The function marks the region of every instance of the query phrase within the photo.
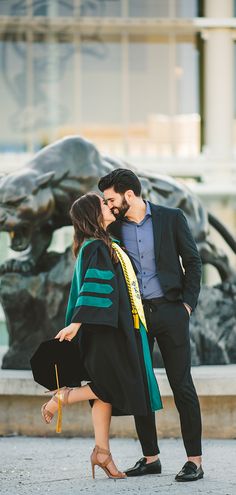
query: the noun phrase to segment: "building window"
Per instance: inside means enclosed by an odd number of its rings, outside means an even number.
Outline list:
[[[162,27],[161,32],[150,24],[154,16],[194,15],[197,2],[176,1],[102,0],[85,1],[59,0],[30,2],[18,1],[1,2],[1,13],[9,14],[8,22],[2,21],[0,35],[0,87],[3,98],[0,140],[0,150],[5,151],[36,151],[46,144],[71,133],[84,135],[98,145],[102,151],[122,155],[160,157],[170,156],[193,157],[200,153],[200,123],[198,85],[199,62],[195,33],[170,31]],[[31,8],[32,22],[22,19],[20,23],[11,20],[10,14],[22,15],[29,12]],[[113,17],[122,15],[133,17],[132,22],[125,21],[122,30]],[[109,17],[97,25],[90,20],[92,16]],[[79,27],[76,20],[80,13],[85,18]],[[62,15],[69,18],[69,26],[60,19]],[[50,16],[54,22],[45,22],[44,16]],[[144,23],[137,17],[151,17]]]

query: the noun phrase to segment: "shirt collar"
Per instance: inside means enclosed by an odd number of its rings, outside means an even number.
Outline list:
[[[143,223],[146,219],[147,218],[151,216],[152,216],[152,214],[150,204],[148,201],[144,200],[144,202],[146,205],[146,211],[145,216],[141,223]],[[129,218],[124,217],[122,220],[122,222],[131,223],[136,223],[129,220],[127,219]]]
[[[144,200],[144,201],[146,205],[146,212],[145,217],[148,216],[152,216],[152,214],[150,204],[148,201]]]

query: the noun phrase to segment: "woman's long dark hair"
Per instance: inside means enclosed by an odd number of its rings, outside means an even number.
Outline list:
[[[74,229],[74,233],[73,252],[75,257],[77,257],[79,251],[84,241],[90,238],[93,238],[103,240],[108,247],[111,257],[114,262],[117,262],[117,257],[112,247],[112,241],[108,233],[103,226],[103,218],[99,196],[95,193],[91,192],[84,195],[77,199],[72,205],[70,211],[70,215]]]

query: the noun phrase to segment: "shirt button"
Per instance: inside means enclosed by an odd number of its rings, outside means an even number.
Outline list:
[[[143,287],[146,288],[146,286]]]
[[[143,259],[143,257],[145,256],[141,255],[141,259]]]
[[[146,273],[147,272],[143,272],[144,276]]]
[[[141,240],[138,241],[141,242]]]

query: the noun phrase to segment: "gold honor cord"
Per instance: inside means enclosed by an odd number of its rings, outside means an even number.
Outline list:
[[[58,412],[56,429],[56,433],[61,433],[62,427],[62,406],[60,396],[60,389],[59,384],[58,373],[57,364],[55,364],[55,370],[57,387],[58,391],[57,390],[58,406]]]
[[[134,323],[134,328],[139,330],[140,326],[139,325],[139,319],[141,320],[147,332],[147,327],[144,313],[141,301],[141,298],[138,284],[135,272],[134,273],[133,267],[130,260],[126,254],[116,243],[111,243],[117,255],[122,267],[127,286],[131,304],[132,312]]]

